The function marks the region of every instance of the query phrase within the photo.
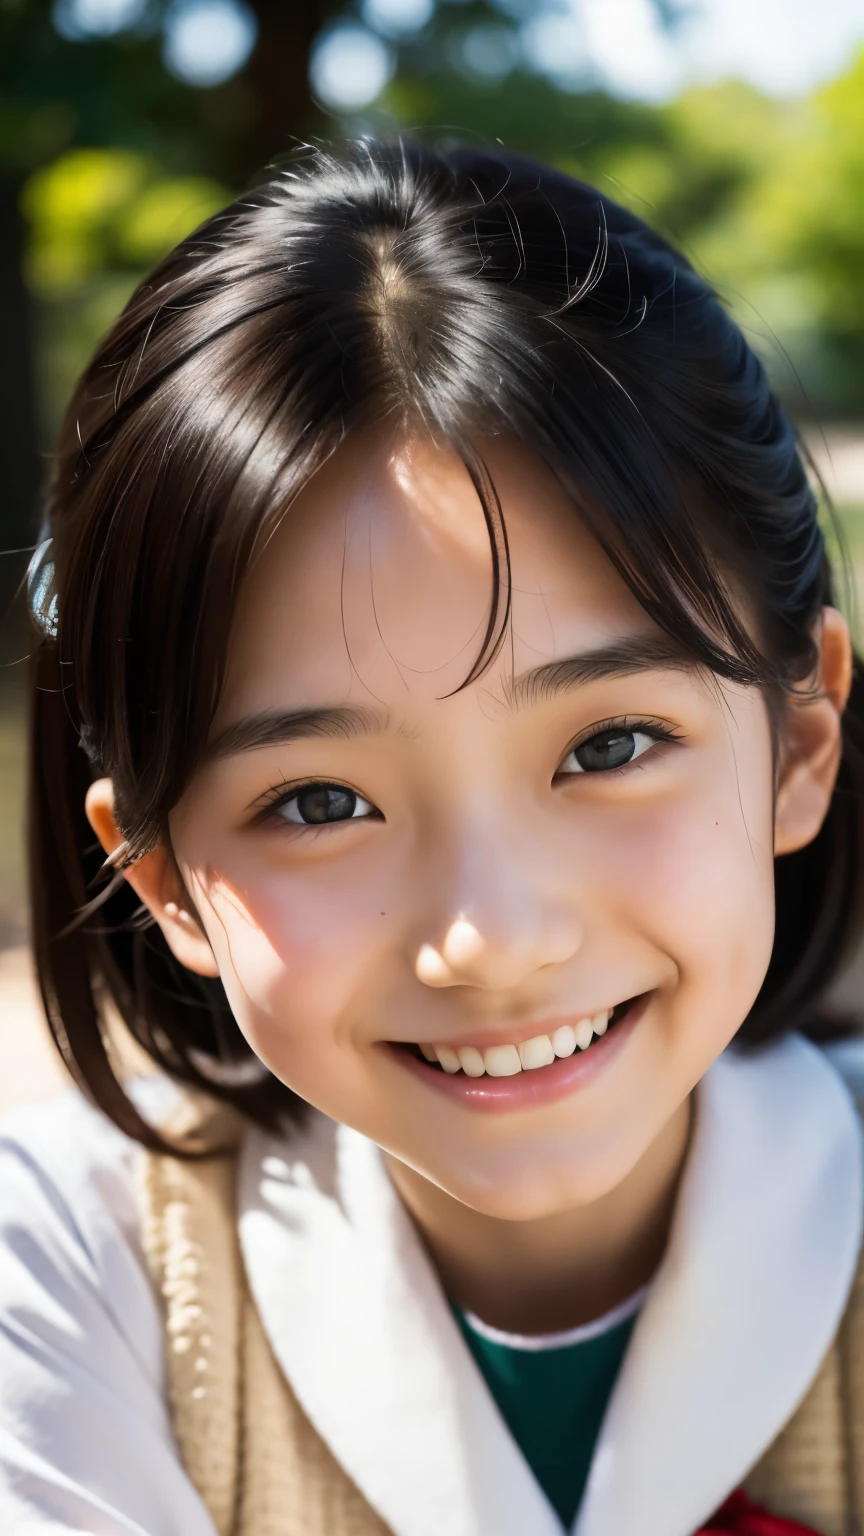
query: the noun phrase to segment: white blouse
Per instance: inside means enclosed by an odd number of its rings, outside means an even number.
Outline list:
[[[698,1088],[696,1127],[666,1256],[641,1312],[600,1436],[574,1536],[689,1536],[758,1460],[812,1381],[843,1313],[862,1237],[861,1128],[843,1077],[864,1077],[864,1046],[826,1054],[791,1036],[750,1058],[725,1052]],[[288,1143],[253,1130],[246,1139],[239,1174],[240,1234],[250,1284],[274,1351],[309,1417],[396,1536],[560,1536],[561,1527],[504,1426],[467,1350],[421,1244],[395,1195],[376,1148],[356,1134],[314,1115],[308,1130]],[[73,1092],[43,1106],[15,1112],[0,1123],[0,1532],[37,1536],[214,1536],[214,1526],[178,1460],[165,1403],[162,1325],[141,1252],[133,1182],[135,1146]]]

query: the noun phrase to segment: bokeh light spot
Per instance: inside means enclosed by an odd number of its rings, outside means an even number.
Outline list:
[[[399,38],[407,36],[422,29],[432,17],[435,8],[433,0],[363,0],[362,11],[363,20],[370,27],[390,37]]]
[[[312,92],[326,106],[337,111],[356,110],[366,105],[377,97],[391,78],[395,67],[393,52],[377,35],[366,27],[349,23],[335,28],[319,37],[311,53],[309,75]]]
[[[135,25],[144,16],[147,0],[58,0],[53,11],[54,26],[61,36],[70,41],[80,41],[114,36]]]
[[[257,22],[251,10],[239,0],[189,0],[174,9],[166,18],[163,57],[169,71],[189,84],[203,88],[219,84],[233,76],[247,61],[257,41]]]

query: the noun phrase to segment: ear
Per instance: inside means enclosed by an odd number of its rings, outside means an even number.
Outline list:
[[[219,974],[214,955],[189,898],[169,846],[161,845],[121,872],[158,924],[175,958],[188,969],[200,975],[214,977]],[[102,778],[91,785],[86,796],[85,809],[89,822],[109,858],[121,852],[125,841],[115,819],[113,784],[110,778]]]
[[[820,651],[818,688],[812,693],[793,694],[788,701],[775,808],[775,856],[793,852],[806,846],[815,838],[826,816],[836,780],[842,750],[841,719],[851,687],[853,655],[848,625],[836,609],[823,608],[816,636]]]

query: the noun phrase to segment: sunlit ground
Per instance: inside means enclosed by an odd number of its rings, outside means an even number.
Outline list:
[[[25,756],[23,667],[14,667],[0,681],[0,1111],[17,1103],[37,1101],[54,1093],[68,1080],[50,1041],[35,996],[27,949],[27,923],[24,858],[24,762]],[[841,503],[838,509],[848,555],[854,591],[850,615],[860,643],[864,642],[864,439],[859,439],[857,447],[861,479],[860,500]],[[840,993],[845,1006],[857,1012],[864,974],[864,946]]]

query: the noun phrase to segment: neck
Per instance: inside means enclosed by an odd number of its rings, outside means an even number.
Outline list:
[[[393,1157],[386,1156],[389,1173],[405,1205],[420,1230],[450,1300],[495,1327],[523,1334],[554,1332],[586,1324],[621,1303],[652,1278],[665,1250],[689,1137],[692,1104],[687,1099],[620,1185],[589,1205],[532,1220],[509,1221],[485,1215],[466,1206]]]

